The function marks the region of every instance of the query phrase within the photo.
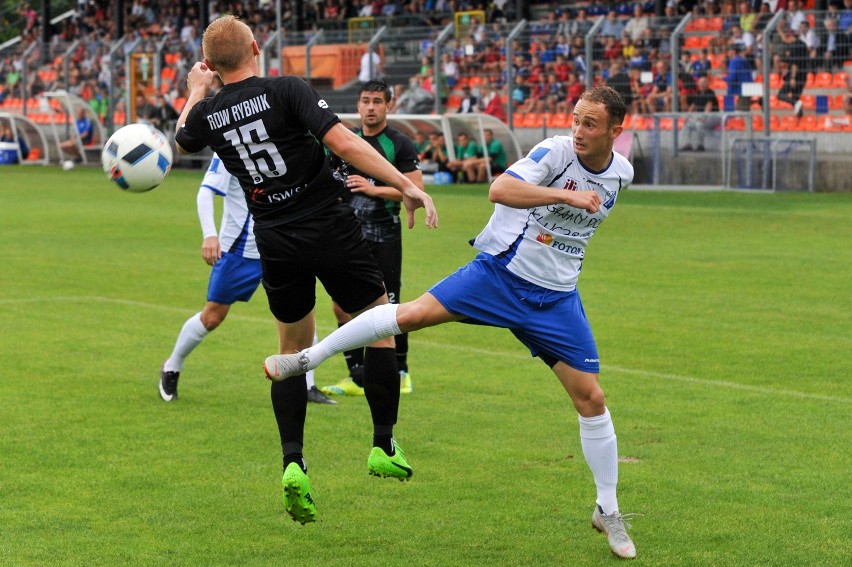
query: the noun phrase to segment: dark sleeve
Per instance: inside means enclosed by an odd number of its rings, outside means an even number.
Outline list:
[[[198,153],[208,145],[202,138],[206,124],[204,123],[202,110],[206,98],[195,105],[189,113],[185,122],[175,136],[175,141],[186,151],[190,153]]]
[[[420,169],[420,164],[419,155],[416,148],[411,140],[402,134],[400,138],[399,148],[397,149],[396,162],[395,166],[401,173],[408,173]]]
[[[277,93],[283,103],[284,107],[289,109],[294,117],[301,121],[304,125],[320,142],[327,132],[341,120],[331,111],[326,101],[311,87],[301,78],[293,76],[286,76],[277,81]]]

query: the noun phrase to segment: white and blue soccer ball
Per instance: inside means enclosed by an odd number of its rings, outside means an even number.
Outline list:
[[[169,173],[172,163],[173,153],[168,141],[162,132],[147,124],[136,123],[122,127],[113,134],[105,144],[101,154],[103,168],[108,178],[123,190],[134,192],[146,192],[160,185]]]

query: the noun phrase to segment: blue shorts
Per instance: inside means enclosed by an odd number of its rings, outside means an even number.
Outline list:
[[[230,305],[238,301],[248,302],[261,282],[262,271],[261,260],[245,258],[239,255],[225,252],[213,267],[209,281],[207,296],[208,301],[226,305]]]
[[[550,290],[531,283],[511,273],[491,255],[480,253],[474,260],[428,290],[450,313],[467,317],[461,322],[480,324],[509,329],[530,351],[533,356],[545,355],[566,363],[573,368],[590,373],[599,373],[599,360],[597,348],[577,290],[566,292]]]

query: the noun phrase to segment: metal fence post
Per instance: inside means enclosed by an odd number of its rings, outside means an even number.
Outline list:
[[[441,64],[441,47],[454,32],[455,25],[451,22],[441,31],[434,41],[433,46],[433,81],[432,81],[434,92],[434,110],[436,114],[441,114],[440,82],[442,73]]]
[[[590,89],[594,87],[593,56],[593,45],[594,37],[602,26],[605,18],[600,16],[586,34],[584,41],[585,41],[586,72],[585,75],[586,88]]]
[[[323,38],[324,31],[321,27],[317,32],[308,42],[306,46],[306,66],[305,70],[307,83],[311,85],[311,57],[310,53],[312,48]],[[283,60],[282,58],[281,72],[283,75]],[[281,56],[283,58],[283,47]]]
[[[507,92],[508,96],[507,105],[507,123],[510,130],[514,130],[514,105],[513,94],[515,75],[513,65],[513,52],[512,43],[526,27],[528,21],[523,19],[516,25],[507,37],[507,64],[506,68],[507,74]]]

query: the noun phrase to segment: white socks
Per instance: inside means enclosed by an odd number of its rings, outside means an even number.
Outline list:
[[[306,379],[307,389],[309,390],[315,386],[314,370],[308,370],[306,373]],[[313,341],[313,345],[316,345],[318,341],[318,337],[315,331]]]
[[[201,313],[199,312],[186,321],[181,330],[172,353],[165,363],[163,369],[168,372],[178,372],[182,370],[185,359],[203,340],[209,332],[204,326],[201,321]]]
[[[359,315],[343,326],[334,331],[327,337],[306,351],[309,359],[308,369],[313,369],[332,356],[352,349],[366,346],[386,337],[397,335],[401,332],[396,320],[398,304],[383,304],[375,307]]]
[[[588,418],[579,416],[579,427],[582,447],[584,456],[593,476],[597,489],[597,503],[602,509],[606,516],[618,511],[616,492],[618,477],[618,461],[617,442],[614,428],[609,411],[606,409],[604,415]]]

